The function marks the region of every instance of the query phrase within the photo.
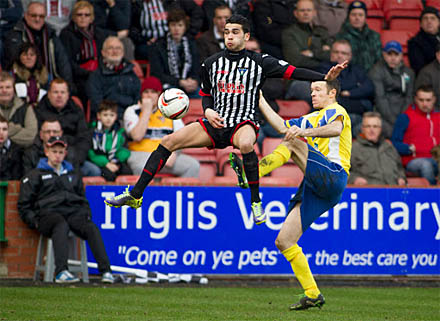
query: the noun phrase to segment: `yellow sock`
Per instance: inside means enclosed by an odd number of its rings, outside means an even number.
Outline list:
[[[293,271],[301,285],[305,291],[305,295],[311,298],[317,298],[320,292],[315,281],[308,264],[307,259],[303,252],[302,253],[302,248],[296,244],[285,250],[282,253],[292,266]]]
[[[290,151],[284,144],[280,144],[272,153],[267,155],[262,159],[260,160],[259,165],[259,176],[262,177],[266,175],[275,169],[285,164],[290,159],[291,155]]]

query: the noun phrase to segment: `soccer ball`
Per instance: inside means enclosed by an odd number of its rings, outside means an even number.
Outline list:
[[[176,119],[180,119],[185,116],[188,111],[189,107],[189,99],[185,92],[180,89],[174,88],[169,88],[160,95],[158,103],[158,107],[164,117],[175,120]]]

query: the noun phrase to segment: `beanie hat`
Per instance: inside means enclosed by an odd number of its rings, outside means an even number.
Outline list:
[[[428,6],[424,8],[420,16],[420,20],[422,19],[425,14],[433,14],[439,19],[440,19],[440,15],[438,10],[434,7]]]
[[[147,89],[152,89],[160,93],[163,89],[161,82],[159,79],[153,76],[151,76],[146,78],[145,78],[143,82],[142,83],[141,90],[141,94]]]
[[[350,14],[351,10],[356,9],[363,9],[365,11],[365,15],[367,15],[367,8],[365,3],[361,1],[354,1],[349,5],[348,10],[348,14]]]

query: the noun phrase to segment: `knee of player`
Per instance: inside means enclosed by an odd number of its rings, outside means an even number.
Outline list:
[[[239,148],[241,153],[244,154],[252,152],[254,149],[254,142],[248,141],[249,140],[245,140],[241,142]]]
[[[173,134],[169,134],[169,135],[164,136],[161,141],[161,145],[162,145],[170,151],[174,151],[175,149],[176,144],[177,146],[178,141],[174,135]]]

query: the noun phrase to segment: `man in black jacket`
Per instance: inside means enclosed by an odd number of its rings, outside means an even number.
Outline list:
[[[39,54],[42,60],[42,64],[46,66],[52,78],[61,77],[72,84],[72,73],[71,66],[62,43],[56,35],[54,30],[50,29],[45,23],[46,11],[46,7],[41,3],[35,2],[31,2],[26,11],[22,20],[17,23],[5,36],[4,47],[8,49],[4,51],[3,64],[4,68],[9,69],[17,56],[20,46],[25,42],[30,42],[36,45],[39,51]]]
[[[23,151],[21,147],[9,139],[8,133],[9,129],[9,125],[7,119],[0,114],[0,180],[18,180],[22,177],[23,169],[21,159]]]
[[[72,163],[75,168],[81,166],[84,176],[100,176],[94,170],[93,164],[86,161],[87,155],[91,145],[91,132],[88,128],[86,123],[84,114],[80,107],[77,106],[69,96],[69,88],[67,82],[62,79],[54,79],[50,85],[48,93],[39,103],[35,109],[40,129],[42,124],[46,119],[55,117],[60,122],[63,133],[69,145],[69,152],[67,156],[67,160]]]
[[[44,147],[46,158],[41,158],[37,167],[25,175],[21,182],[18,204],[19,213],[22,220],[32,228],[36,228],[44,236],[52,238],[54,248],[56,283],[71,283],[80,281],[68,271],[68,237],[69,229],[83,239],[88,241],[93,254],[98,264],[98,269],[102,275],[102,282],[113,283],[114,279],[111,273],[109,262],[99,229],[91,220],[91,211],[84,192],[81,175],[77,174],[70,163],[64,160],[67,152],[67,142],[63,137],[55,136],[50,138]]]

